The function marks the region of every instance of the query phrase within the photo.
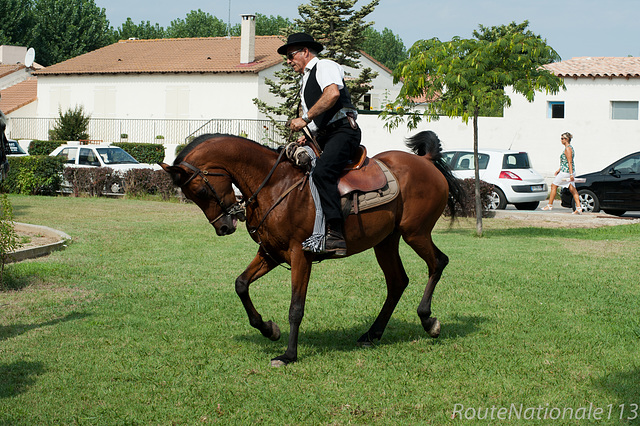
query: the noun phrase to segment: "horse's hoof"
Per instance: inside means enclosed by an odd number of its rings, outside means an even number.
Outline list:
[[[441,323],[436,319],[438,318],[432,317],[434,318],[429,318],[427,322],[427,326],[425,328],[430,337],[435,338],[439,337],[441,329]]]
[[[370,337],[369,333],[366,333],[360,337],[357,342],[357,346],[366,348],[375,346],[374,338]],[[379,338],[376,340],[380,340]]]
[[[270,363],[271,367],[280,367],[285,366],[296,361],[296,359],[289,359],[286,355],[282,355],[280,356],[272,359]]]
[[[281,335],[280,329],[279,328],[276,323],[270,321],[266,324],[269,326],[271,330],[271,334],[268,338],[272,341],[276,341],[280,339]]]

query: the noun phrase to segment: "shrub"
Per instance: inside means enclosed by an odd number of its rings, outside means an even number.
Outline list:
[[[149,169],[131,169],[124,174],[125,191],[127,195],[136,196],[140,196],[146,194],[152,194],[153,192],[152,178],[153,174],[153,170]]]
[[[1,194],[0,197],[0,289],[4,289],[4,273],[5,265],[10,258],[10,255],[21,246],[18,235],[14,226],[13,208],[8,198],[7,194]]]
[[[108,167],[75,168],[69,167],[64,170],[63,177],[70,184],[73,194],[77,197],[82,193],[86,193],[91,196],[101,196],[107,193],[113,192],[112,185],[117,184],[121,189],[122,185],[122,178],[117,175],[114,170]]]
[[[59,117],[54,124],[53,129],[49,131],[49,138],[52,140],[59,140],[76,141],[89,139],[89,135],[87,132],[91,117],[90,113],[86,115],[82,106],[76,106],[73,110],[69,109],[64,113],[59,108]]]
[[[2,184],[3,191],[14,193],[33,195],[54,195],[60,188],[64,166],[62,160],[59,158],[47,156],[25,156],[23,157],[9,157],[10,170]]]
[[[476,217],[475,204],[475,179],[470,178],[470,179],[459,180],[465,195],[466,201],[466,209],[463,210],[460,204],[456,203],[456,215],[460,217]],[[480,181],[480,195],[482,200],[483,212],[483,216],[485,216],[487,211],[487,207],[490,195],[493,190],[494,186],[484,181]],[[448,206],[447,206],[444,212],[445,216],[451,216],[451,212]]]
[[[164,170],[140,169],[133,169],[126,172],[124,176],[126,194],[136,197],[148,194],[153,195],[160,195],[163,200],[167,200],[176,194],[176,190],[170,177]]]
[[[121,147],[138,161],[142,163],[156,164],[163,161],[165,156],[165,149],[162,144],[142,143],[118,142],[111,145]]]
[[[171,181],[170,175],[163,170],[154,170],[152,181],[155,189],[155,193],[161,196],[164,201],[169,200],[173,196],[177,196],[177,189],[174,185],[172,179]]]
[[[30,155],[48,155],[56,148],[61,145],[66,143],[66,141],[58,140],[45,141],[39,140],[34,140],[30,142],[28,150]]]

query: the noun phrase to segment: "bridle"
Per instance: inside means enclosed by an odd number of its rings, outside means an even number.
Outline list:
[[[273,175],[286,150],[282,149],[273,167],[254,193],[248,199],[237,202],[230,206],[226,207],[212,185],[207,178],[207,176],[223,176],[232,179],[230,175],[226,173],[213,173],[206,170],[202,170],[184,161],[179,164],[186,167],[194,172],[181,186],[181,188],[185,186],[192,181],[195,177],[200,176],[203,180],[213,195],[216,201],[223,211],[219,216],[209,222],[213,224],[222,217],[240,214],[244,215],[246,206],[256,202],[257,195],[265,186]],[[249,230],[250,234],[255,235],[258,243],[263,249],[268,256],[278,264],[283,263],[277,260],[267,251],[258,234],[259,229],[265,221],[270,212],[291,192],[296,188],[301,186],[307,180],[307,174],[304,177],[296,182],[287,189],[264,214],[258,225]]]
[[[189,184],[195,177],[200,176],[203,180],[208,188],[211,192],[215,200],[222,210],[221,214],[215,218],[209,221],[212,225],[224,216],[234,216],[244,212],[245,208],[243,202],[237,202],[227,207],[225,205],[213,186],[206,177],[209,176],[222,176],[231,178],[231,176],[225,173],[213,173],[206,170],[202,170],[186,162],[183,161],[179,164],[188,168],[194,172],[181,186],[181,188]]]

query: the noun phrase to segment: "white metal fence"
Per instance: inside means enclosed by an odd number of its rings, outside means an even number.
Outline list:
[[[240,135],[260,143],[269,144],[280,144],[285,143],[269,120],[233,119],[190,120],[182,119],[122,119],[92,118],[88,128],[89,140],[107,143],[116,142],[138,142],[147,143],[178,144],[185,143],[189,137],[193,137],[207,133],[219,133]],[[10,120],[9,137],[13,139],[27,139],[48,140],[49,130],[53,129],[56,118],[23,118],[17,117]]]

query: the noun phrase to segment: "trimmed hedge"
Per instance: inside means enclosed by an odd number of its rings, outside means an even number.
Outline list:
[[[72,192],[76,197],[85,192],[91,196],[99,196],[114,192],[123,192],[120,190],[113,191],[112,186],[114,183],[119,190],[123,185],[121,177],[114,173],[114,170],[108,167],[93,167],[83,168],[67,167],[64,171],[63,175],[66,182],[71,186]]]
[[[8,157],[9,165],[9,172],[1,185],[3,191],[12,193],[34,195],[55,195],[60,188],[64,166],[63,161],[59,158],[43,155],[34,156],[32,155],[20,157]]]
[[[160,195],[164,201],[177,195],[177,190],[174,186],[169,175],[164,170],[142,169],[132,169],[120,176],[111,169],[107,167],[73,168],[69,167],[64,170],[64,178],[70,185],[74,196],[85,194],[92,196],[101,196],[111,193],[123,193],[128,196],[137,197],[147,195]]]
[[[116,142],[110,145],[121,147],[123,149],[136,159],[140,163],[156,164],[162,162],[165,156],[165,148],[163,144],[143,143]]]
[[[132,196],[139,196],[147,194],[160,195],[163,200],[167,200],[177,195],[177,190],[173,184],[169,174],[163,170],[141,169],[133,169],[126,172],[124,176],[124,185],[126,194]]]
[[[29,154],[33,156],[36,155],[41,155],[46,156],[50,154],[53,150],[59,146],[67,143],[66,141],[58,140],[48,141],[38,140],[34,140],[30,142],[28,149]]]

